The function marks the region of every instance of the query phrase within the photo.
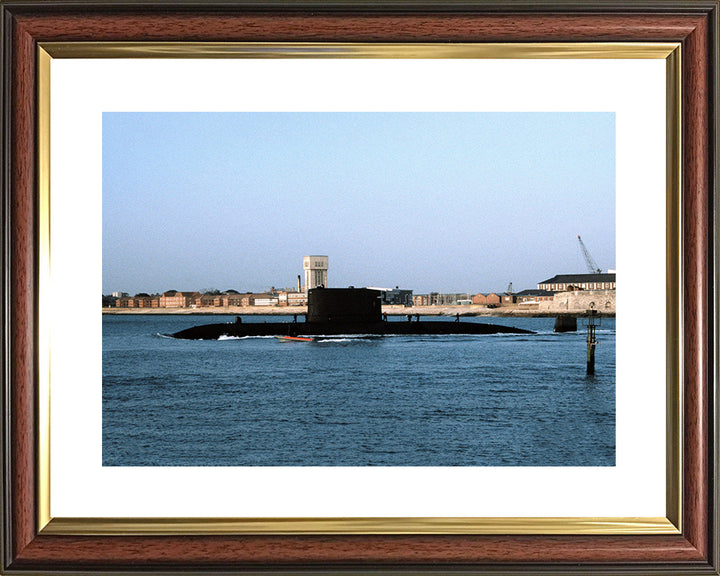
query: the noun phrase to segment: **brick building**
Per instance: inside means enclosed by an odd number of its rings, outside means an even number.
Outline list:
[[[125,296],[117,298],[115,302],[115,307],[120,308],[155,308],[159,307],[159,297],[150,295],[145,293],[141,293],[134,296]]]
[[[477,305],[486,305],[490,304],[495,305],[499,305],[501,302],[501,298],[498,294],[494,293],[485,294],[483,293],[478,293],[472,297],[472,304]]]
[[[202,295],[198,292],[181,292],[173,290],[162,293],[159,300],[159,307],[164,308],[185,308],[198,305],[195,303],[200,300]]]
[[[529,290],[524,290],[515,294],[516,302],[519,303],[537,302],[546,301],[552,301],[554,293],[552,291],[536,289],[527,289]]]
[[[612,290],[616,289],[616,273],[600,273],[598,274],[561,274],[539,283],[537,287],[540,290],[545,290],[553,292],[561,292],[575,290]]]
[[[278,300],[278,305],[283,306],[303,306],[307,305],[308,296],[304,291],[300,291],[296,292],[292,291],[282,291],[277,294]]]

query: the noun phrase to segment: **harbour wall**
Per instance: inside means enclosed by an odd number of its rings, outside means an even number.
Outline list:
[[[552,301],[538,302],[538,311],[542,311],[554,313],[584,313],[592,307],[594,309],[603,314],[616,314],[616,290],[583,290],[579,291],[565,292],[556,293]]]

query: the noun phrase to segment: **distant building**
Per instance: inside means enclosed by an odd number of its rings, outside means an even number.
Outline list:
[[[328,287],[328,266],[329,260],[328,256],[305,256],[303,259],[303,267],[305,275],[305,293],[309,290],[320,286],[324,287]]]
[[[575,290],[599,290],[616,289],[616,273],[599,273],[597,274],[569,274],[557,275],[545,281],[538,283],[538,289],[554,292],[561,292]]]
[[[277,306],[279,303],[278,297],[274,296],[270,294],[258,294],[253,296],[252,306]]]
[[[395,305],[412,306],[414,301],[413,296],[413,290],[400,289],[396,287],[393,289],[372,287],[368,287],[368,289],[379,291],[381,295],[381,304],[386,305]]]
[[[419,294],[413,296],[412,301],[414,306],[426,306],[430,305],[430,295],[426,294]]]
[[[114,305],[118,308],[189,308],[212,307],[237,307],[254,305],[254,299],[259,295],[247,294],[241,294],[234,290],[230,290],[220,294],[212,292],[203,294],[199,292],[183,292],[171,290],[159,295],[150,295],[143,293],[132,296],[121,297],[116,300]],[[263,294],[259,297],[267,297],[273,295]]]
[[[529,290],[524,290],[515,294],[516,303],[531,303],[545,301],[553,301],[554,292],[546,290],[536,289],[527,289]]]
[[[278,299],[274,297],[269,297],[267,298],[256,298],[253,303],[254,306],[278,306]]]
[[[396,287],[397,288],[382,293],[382,302],[387,304],[394,305],[412,306],[413,300],[413,291]]]
[[[495,293],[490,293],[486,295],[486,303],[489,305],[499,305],[501,302],[501,296]]]
[[[482,293],[478,293],[472,297],[472,303],[476,305],[483,305],[487,304],[486,295]]]
[[[145,293],[141,293],[134,296],[126,296],[115,299],[115,307],[120,308],[155,308],[159,307],[160,299],[158,296],[151,296]]]
[[[245,295],[237,292],[233,290],[230,290],[222,294],[221,301],[221,305],[225,307],[232,306],[240,307],[245,305]]]
[[[289,306],[306,306],[308,302],[308,297],[306,293],[302,292],[289,292],[287,301]]]
[[[305,292],[299,291],[281,291],[277,294],[278,300],[278,304],[281,306],[303,306],[307,305],[308,296]]]
[[[133,307],[140,308],[149,308],[153,307],[154,300],[158,300],[159,305],[159,299],[155,299],[147,293],[141,293],[136,295],[132,298],[134,305]]]
[[[159,300],[159,307],[164,308],[185,308],[196,305],[195,301],[203,296],[198,292],[181,292],[172,290],[162,293]]]
[[[429,294],[412,295],[412,301],[415,306],[447,306],[456,305],[469,302],[471,298],[468,293],[444,293],[432,292]]]
[[[472,297],[472,304],[479,305],[489,305],[489,304],[497,306],[501,303],[501,298],[498,294],[494,293],[485,294],[479,293]]]
[[[221,306],[222,304],[221,299],[222,295],[210,292],[210,293],[201,294],[200,297],[195,299],[195,305],[199,307],[208,307]]]

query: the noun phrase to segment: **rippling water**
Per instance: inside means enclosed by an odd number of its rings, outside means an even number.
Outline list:
[[[604,319],[598,333],[595,376],[586,376],[585,332],[552,334],[554,319],[462,319],[468,322],[497,322],[537,331],[529,335],[330,337],[312,343],[279,341],[274,338],[232,338],[216,341],[178,340],[162,336],[198,324],[232,321],[232,316],[111,316],[103,316],[103,465],[114,466],[612,466],[615,462],[615,321]],[[284,321],[284,317],[244,317],[243,322]]]

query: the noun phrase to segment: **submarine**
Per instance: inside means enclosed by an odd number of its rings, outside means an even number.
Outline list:
[[[386,321],[382,316],[380,291],[366,288],[330,288],[318,287],[308,290],[308,308],[305,322],[269,322],[243,323],[238,316],[235,322],[200,325],[171,334],[173,338],[210,340],[225,337],[278,336],[298,337],[303,336],[359,335],[377,336],[388,335],[455,335],[508,333],[513,334],[533,334],[529,330],[493,324],[460,322],[458,316],[456,321],[421,321],[418,316],[407,315],[407,320]]]

